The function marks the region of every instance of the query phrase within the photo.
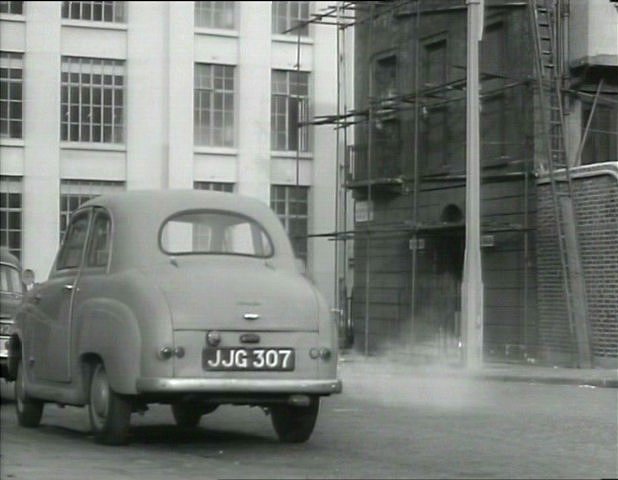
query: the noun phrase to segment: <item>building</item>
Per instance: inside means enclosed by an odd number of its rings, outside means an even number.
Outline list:
[[[618,8],[609,0],[539,0],[533,1],[485,0],[484,36],[480,46],[481,125],[481,245],[484,288],[483,356],[488,359],[581,366],[618,366],[618,37]],[[389,2],[342,2],[330,18],[338,18],[341,28],[354,31],[355,108],[334,115],[332,122],[353,132],[346,159],[347,175],[343,185],[353,196],[354,223],[344,238],[354,237],[353,276],[350,282],[350,314],[355,348],[365,353],[396,352],[432,360],[460,361],[461,355],[461,287],[465,249],[466,121],[466,53],[467,3],[463,0],[397,0]]]
[[[271,205],[286,226],[298,256],[306,260],[308,273],[331,302],[333,294],[333,243],[314,234],[334,230],[335,161],[335,136],[332,128],[304,126],[304,120],[336,109],[336,70],[335,31],[327,27],[304,23],[327,2],[238,2],[226,1],[184,2],[80,1],[26,2],[0,1],[0,6],[1,127],[0,148],[1,242],[21,257],[24,267],[34,270],[38,280],[46,278],[70,213],[80,204],[94,195],[121,190],[195,188],[231,191],[256,197]]]

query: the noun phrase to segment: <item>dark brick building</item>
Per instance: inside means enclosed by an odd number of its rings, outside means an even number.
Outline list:
[[[347,186],[355,200],[354,269],[351,305],[355,348],[368,353],[402,351],[409,355],[457,359],[459,355],[461,294],[465,231],[466,79],[466,6],[464,0],[358,2],[355,30],[355,114],[360,120],[355,127],[355,145],[350,148]],[[480,49],[481,115],[481,221],[484,292],[484,357],[577,365],[577,344],[572,324],[566,318],[555,227],[543,145],[545,141],[534,52],[534,26],[527,1],[486,0],[484,37]],[[618,51],[609,51],[602,58],[587,51],[569,59],[568,32],[581,33],[582,25],[571,25],[585,18],[588,33],[605,25],[590,25],[600,12],[618,15],[610,1],[596,0],[576,7],[595,10],[562,17],[564,68],[563,95],[580,249],[586,288],[587,326],[595,365],[618,365],[618,211],[618,153],[616,128],[618,113]]]

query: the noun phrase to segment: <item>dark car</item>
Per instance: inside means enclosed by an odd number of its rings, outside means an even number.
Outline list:
[[[21,278],[21,265],[19,259],[15,256],[5,247],[0,247],[0,375],[3,379],[7,377],[7,363],[8,351],[6,343],[8,340],[13,326],[15,313],[22,300],[25,288]]]

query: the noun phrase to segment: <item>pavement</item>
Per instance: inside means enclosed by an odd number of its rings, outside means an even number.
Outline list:
[[[459,365],[444,363],[439,364],[417,363],[401,357],[396,358],[381,356],[365,356],[359,353],[350,351],[341,351],[339,359],[339,366],[340,376],[344,378],[356,375],[377,375],[397,377],[408,375],[413,375],[417,377],[446,377],[467,378],[483,380],[574,385],[593,387],[618,388],[618,370],[607,368],[570,368],[555,366],[547,366],[510,363],[486,362],[477,368],[469,369]]]

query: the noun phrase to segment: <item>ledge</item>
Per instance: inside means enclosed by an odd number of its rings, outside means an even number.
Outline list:
[[[119,23],[96,21],[80,20],[66,19],[62,19],[61,24],[62,27],[67,27],[82,28],[103,30],[120,31],[127,31],[127,23]]]
[[[239,34],[238,30],[232,29],[223,29],[204,27],[195,27],[194,31],[195,35],[206,36],[216,36],[232,38],[238,38]]]
[[[60,150],[76,150],[99,151],[108,151],[119,152],[126,153],[126,144],[114,144],[98,143],[76,142],[60,142]]]
[[[25,143],[24,139],[8,138],[2,138],[4,139],[0,139],[0,147],[21,147],[21,148],[25,147]]]
[[[233,147],[226,147],[204,146],[194,146],[193,150],[194,154],[212,154],[217,155],[238,156],[238,149]]]

